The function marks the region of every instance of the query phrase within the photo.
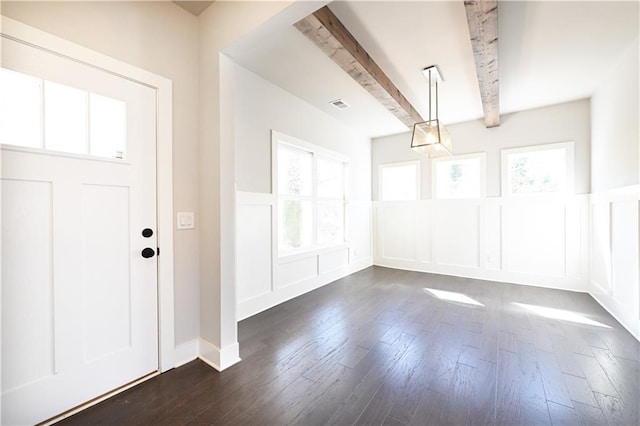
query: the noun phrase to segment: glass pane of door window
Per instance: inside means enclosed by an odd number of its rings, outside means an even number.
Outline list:
[[[95,156],[120,159],[125,158],[126,142],[127,131],[126,124],[126,102],[91,93],[90,98],[90,154]]]
[[[561,148],[557,149],[548,149],[508,154],[509,194],[524,194],[547,193],[565,192],[567,188],[567,170],[566,149]]]
[[[46,149],[70,153],[87,154],[87,92],[74,88],[45,80],[44,100],[45,128],[45,145]]]
[[[341,201],[319,201],[317,204],[317,234],[318,244],[323,245],[334,243],[340,243],[344,242],[344,203]]]
[[[470,159],[448,160],[440,160],[435,163],[436,167],[436,198],[479,198],[482,194],[482,178],[479,158],[468,158]]]
[[[312,196],[313,174],[313,153],[281,146],[278,149],[278,193],[281,195],[293,195]]]
[[[317,196],[323,198],[344,199],[344,163],[340,162],[322,159],[317,159]]]
[[[42,147],[41,99],[42,93],[42,80],[28,75],[3,68],[0,68],[0,143],[27,147],[38,148]]]
[[[419,198],[418,193],[418,184],[417,180],[418,168],[418,164],[408,164],[404,165],[385,165],[381,166],[380,180],[379,184],[381,189],[380,199],[383,201],[409,200],[416,200]]]
[[[287,200],[280,200],[279,207],[279,249],[285,251],[303,248],[311,245],[313,240],[313,230],[312,205],[311,201]]]

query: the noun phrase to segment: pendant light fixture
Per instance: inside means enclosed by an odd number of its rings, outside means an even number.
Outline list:
[[[440,121],[438,115],[438,82],[442,80],[436,65],[425,68],[422,72],[429,83],[429,120],[414,124],[411,145],[412,150],[431,158],[453,155],[451,137],[448,131]],[[432,87],[435,86],[435,118],[432,118]]]

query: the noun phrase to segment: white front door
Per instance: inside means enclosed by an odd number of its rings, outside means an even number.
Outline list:
[[[0,114],[2,230],[2,424],[29,424],[45,420],[128,383],[158,370],[158,333],[156,235],[156,90],[94,67],[3,37],[0,76]]]

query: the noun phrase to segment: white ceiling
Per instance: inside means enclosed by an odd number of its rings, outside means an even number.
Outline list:
[[[604,81],[610,68],[639,35],[639,5],[637,1],[532,2],[500,1],[498,10],[499,25],[500,110],[502,114],[589,97]],[[397,1],[337,1],[328,5],[331,9],[413,105],[425,118],[428,114],[427,83],[420,71],[425,67],[437,63],[445,80],[440,87],[440,118],[448,124],[480,118],[482,111],[463,1],[434,1],[401,2]],[[241,65],[371,137],[400,133],[408,129],[404,126],[309,40],[290,25],[277,26],[271,25],[236,44],[227,52]],[[328,103],[341,97],[352,107],[344,110],[337,109]]]

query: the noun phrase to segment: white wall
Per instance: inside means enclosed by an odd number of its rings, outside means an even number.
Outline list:
[[[173,83],[173,181],[174,218],[177,211],[194,211],[198,221],[198,167],[194,167],[198,160],[198,50],[198,31],[196,18],[170,2],[12,2],[2,1],[2,14],[16,20],[170,79]],[[195,230],[174,231],[174,265],[175,341],[177,345],[198,337],[199,332],[198,315],[199,282],[198,261],[198,222]]]
[[[607,75],[604,83],[592,98],[591,112],[592,134],[592,173],[591,178],[592,192],[595,193],[640,183],[640,130],[639,123],[640,111],[638,97],[640,90],[638,77],[640,72],[638,62],[639,43],[637,38],[635,43],[630,46],[618,63],[612,65],[612,71]]]
[[[235,161],[237,189],[237,249],[238,315],[240,320],[354,271],[371,265],[371,146],[370,139],[345,126],[332,117],[240,66],[235,66]],[[348,218],[349,245],[335,249],[309,253],[278,259],[274,239],[278,234],[273,219],[276,197],[271,192],[271,129],[340,153],[349,158],[348,190],[349,195]]]
[[[588,265],[589,207],[588,195],[573,196],[500,198],[501,149],[569,141],[574,141],[575,157],[575,193],[589,194],[590,143],[589,100],[581,100],[553,106],[503,115],[499,127],[487,129],[482,119],[447,126],[451,132],[455,154],[486,152],[486,198],[470,200],[431,200],[431,160],[410,150],[410,133],[376,139],[373,143],[372,163],[374,184],[373,197],[377,199],[377,169],[380,164],[420,159],[422,201],[408,202],[374,202],[374,263],[378,265],[429,272],[587,292],[589,275]]]
[[[640,221],[640,132],[638,118],[640,114],[639,103],[639,43],[637,38],[618,63],[613,65],[605,80],[592,99],[591,110],[592,140],[592,183],[593,193],[591,207],[591,280],[590,293],[640,340],[640,233],[638,228]]]
[[[500,196],[500,149],[560,142],[575,141],[575,193],[580,194],[590,193],[590,113],[589,100],[582,100],[568,103],[502,115],[501,126],[487,129],[484,124],[484,120],[479,120],[447,125],[452,137],[454,154],[458,155],[481,152],[487,152],[487,197]],[[373,199],[378,200],[377,168],[379,164],[411,160],[421,160],[421,183],[422,200],[431,198],[431,176],[430,161],[424,156],[410,150],[411,132],[374,139],[372,156],[373,178]]]

